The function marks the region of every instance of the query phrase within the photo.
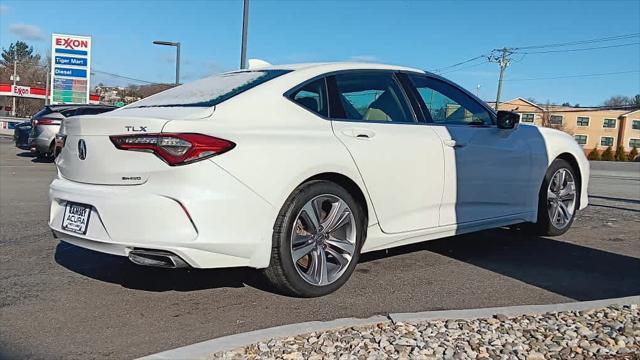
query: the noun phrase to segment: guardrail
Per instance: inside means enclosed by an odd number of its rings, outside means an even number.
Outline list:
[[[27,121],[29,121],[29,118],[24,118],[4,117],[0,117],[0,135],[8,135],[12,136],[14,131],[15,125],[22,122]]]

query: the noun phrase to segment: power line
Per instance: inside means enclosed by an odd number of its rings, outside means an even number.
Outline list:
[[[555,76],[551,77],[529,78],[504,79],[503,81],[524,81],[545,80],[557,79],[568,78],[574,78],[587,77],[600,76],[613,75],[633,73],[639,73],[640,70],[629,70],[627,71],[612,72],[604,73],[582,74],[577,75]]]
[[[98,73],[115,77],[129,80],[148,84],[157,85],[162,85],[163,83],[154,82],[140,79],[134,78],[127,76],[117,74],[99,70],[95,69],[92,69],[92,72]]]
[[[486,60],[484,61],[479,63],[466,66],[459,68],[446,71],[440,73],[440,75],[442,75],[459,71],[467,69],[472,68],[485,64],[489,63],[491,61]]]
[[[440,68],[434,69],[430,71],[436,72],[440,72],[443,70],[459,66],[473,61],[478,59],[486,57],[486,55],[481,55],[452,65],[451,65]]]
[[[517,52],[515,53],[526,54],[532,54],[555,53],[568,52],[583,51],[601,49],[621,47],[637,45],[640,45],[640,42],[635,42],[633,43],[629,43],[613,45],[595,47],[583,48],[572,49],[552,50],[541,51],[527,52]]]
[[[571,46],[598,43],[623,40],[638,37],[640,37],[640,33],[630,33],[632,34],[627,34],[611,36],[567,42],[536,45],[517,47],[507,48],[514,54],[521,54],[524,56],[519,59],[511,62],[519,62],[528,54],[536,54],[562,52],[566,52],[583,51],[610,48],[629,46],[639,44],[638,42],[613,45],[573,49],[554,50],[542,51],[520,51],[520,50],[549,48]],[[474,61],[483,58],[491,58],[495,53],[503,49],[494,49],[490,55],[483,54],[454,64],[430,70],[430,71],[438,73],[449,73],[457,70],[442,72],[445,70],[457,67]],[[484,63],[481,63],[470,66],[473,67]]]
[[[618,35],[592,39],[582,40],[567,42],[559,43],[555,43],[540,45],[535,45],[529,46],[519,47],[515,48],[519,50],[526,49],[534,49],[554,47],[558,47],[578,45],[594,43],[613,41],[627,39],[640,36],[640,33],[632,33],[630,34]]]

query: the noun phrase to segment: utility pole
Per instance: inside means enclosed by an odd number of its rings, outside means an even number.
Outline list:
[[[248,28],[249,6],[249,0],[244,0],[243,5],[243,20],[242,35],[241,56],[240,69],[247,69],[247,61],[246,57],[247,49],[247,38]]]
[[[46,72],[45,91],[45,106],[49,104],[49,96],[50,78],[50,72],[48,68]]]
[[[17,46],[14,46],[14,55],[13,72],[12,81],[13,79],[12,96],[12,117],[16,117],[16,97],[15,90],[17,79]]]
[[[500,71],[496,98],[495,107],[496,112],[499,106],[502,88],[503,77],[505,70],[510,64],[511,60],[509,56],[513,53],[513,49],[507,48],[503,48],[501,49],[495,49],[489,57],[488,59],[490,62],[494,62],[498,63],[500,67]],[[499,56],[498,53],[502,53]]]

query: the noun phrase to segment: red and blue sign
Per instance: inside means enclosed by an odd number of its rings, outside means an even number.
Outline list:
[[[52,34],[51,75],[51,85],[52,83],[51,100],[51,104],[68,103],[89,103],[91,48],[91,37],[84,36],[57,34]]]

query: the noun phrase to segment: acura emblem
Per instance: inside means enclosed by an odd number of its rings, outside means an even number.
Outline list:
[[[80,139],[78,143],[78,155],[80,160],[85,160],[86,156],[86,145],[84,140],[82,139]]]

